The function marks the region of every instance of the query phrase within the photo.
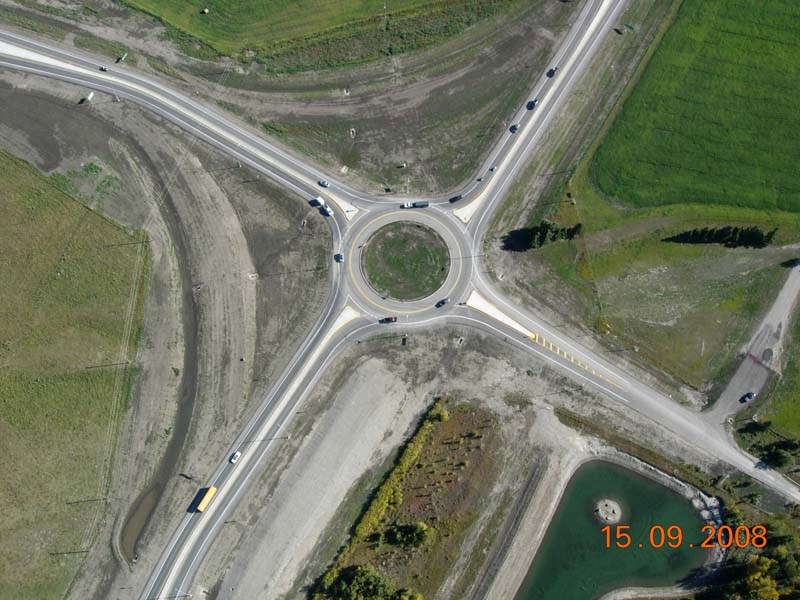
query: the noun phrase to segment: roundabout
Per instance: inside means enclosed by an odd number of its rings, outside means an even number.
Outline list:
[[[454,305],[465,298],[472,274],[472,263],[468,243],[460,225],[448,215],[439,211],[412,211],[392,208],[384,211],[368,213],[353,222],[345,242],[347,250],[343,266],[346,283],[352,299],[366,312],[377,318],[393,315],[420,318],[425,312],[436,311],[436,303],[446,298]]]
[[[383,296],[400,301],[416,301],[430,296],[438,290],[444,282],[450,269],[450,255],[446,244],[441,236],[429,226],[409,221],[396,221],[383,226],[372,234],[362,248],[360,263],[362,275],[374,291]]]

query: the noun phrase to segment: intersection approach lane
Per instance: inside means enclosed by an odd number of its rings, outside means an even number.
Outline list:
[[[359,192],[263,139],[245,125],[230,120],[186,96],[124,67],[110,66],[108,72],[98,71],[102,61],[0,30],[0,67],[59,79],[132,101],[159,115],[308,200],[320,195],[333,206],[333,215],[327,218],[335,240],[330,257],[331,294],[320,316],[283,373],[259,405],[229,450],[243,452],[235,466],[224,456],[207,482],[220,490],[204,513],[187,512],[160,556],[141,596],[148,599],[186,596],[191,588],[193,577],[227,517],[245,493],[275,441],[284,437],[290,419],[330,362],[348,345],[386,329],[376,318],[396,314],[401,318],[391,326],[410,331],[439,323],[455,323],[475,327],[508,340],[521,351],[554,364],[564,374],[603,393],[672,432],[677,443],[688,445],[737,467],[788,498],[800,501],[797,487],[776,472],[758,468],[755,460],[734,446],[724,433],[699,421],[698,416],[661,395],[537,317],[507,302],[481,272],[481,243],[491,216],[531,156],[576,83],[625,7],[625,0],[587,0],[549,64],[560,68],[554,77],[537,76],[529,95],[541,100],[532,112],[520,107],[513,119],[521,125],[516,133],[504,132],[489,152],[479,174],[483,181],[473,180],[461,193],[462,200],[451,205],[445,197],[431,199],[427,209],[399,209],[401,202],[415,199],[377,196]],[[433,227],[445,240],[451,255],[451,268],[443,287],[433,296],[409,304],[382,298],[368,285],[360,271],[360,250],[371,234],[383,224],[405,219]],[[333,186],[322,190],[316,182],[324,176]],[[444,296],[451,302],[440,309],[433,304]],[[344,254],[344,263],[333,262],[333,253]]]

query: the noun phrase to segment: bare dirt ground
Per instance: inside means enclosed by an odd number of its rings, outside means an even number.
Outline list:
[[[377,338],[348,350],[322,379],[294,419],[289,440],[282,441],[280,450],[269,458],[262,477],[249,494],[249,501],[238,506],[198,575],[193,593],[218,598],[298,598],[333,558],[364,503],[424,408],[440,393],[452,393],[456,399],[487,407],[500,418],[502,440],[497,479],[445,582],[436,598],[510,598],[517,590],[567,482],[578,465],[590,458],[614,454],[598,440],[583,437],[558,421],[551,409],[561,405],[602,422],[614,422],[623,432],[672,456],[676,453],[668,434],[627,414],[606,399],[592,395],[556,373],[544,363],[514,355],[505,344],[470,329],[444,328],[425,334],[411,334],[405,348],[397,337]],[[713,467],[702,456],[680,449],[682,459]]]
[[[170,84],[205,99],[242,118],[263,133],[262,124],[270,122],[274,139],[291,151],[306,154],[342,178],[376,192],[390,186],[395,192],[445,192],[467,180],[480,165],[480,159],[506,127],[505,119],[527,99],[524,95],[533,75],[546,69],[549,56],[579,10],[579,3],[541,0],[519,4],[495,19],[489,19],[436,48],[377,61],[353,68],[278,76],[269,75],[256,65],[244,65],[225,59],[213,63],[180,56],[173,44],[163,38],[163,26],[151,18],[105,0],[96,2],[102,16],[74,10],[64,17],[15,5],[15,10],[24,11],[135,50],[138,68],[169,80]],[[65,2],[48,0],[47,5],[64,8]],[[69,46],[76,35],[68,33],[62,43]],[[167,65],[158,71],[153,64]],[[406,162],[406,169],[396,168]]]
[[[116,597],[116,588],[139,589],[197,485],[177,475],[181,472],[203,478],[210,456],[219,456],[249,410],[318,314],[327,294],[327,230],[321,220],[307,214],[307,203],[281,192],[241,170],[209,148],[134,107],[117,104],[101,95],[89,111],[75,105],[80,89],[27,75],[3,73],[0,88],[4,109],[0,121],[0,144],[45,171],[65,172],[91,160],[120,181],[102,202],[103,211],[126,225],[148,231],[153,261],[137,363],[141,370],[129,410],[122,424],[115,459],[114,478],[101,530],[70,591],[74,598]],[[145,533],[131,532],[127,550],[140,558],[131,568],[123,567],[119,537],[130,509],[143,500],[156,510],[136,516]],[[307,216],[309,224],[302,230],[298,224]]]

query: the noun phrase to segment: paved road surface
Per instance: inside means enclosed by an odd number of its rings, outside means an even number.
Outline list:
[[[219,491],[204,513],[187,512],[158,561],[141,598],[179,598],[189,592],[196,571],[231,510],[244,495],[272,445],[285,437],[286,425],[328,364],[349,344],[390,328],[408,332],[442,322],[468,325],[506,339],[521,351],[548,361],[565,374],[597,390],[673,432],[675,443],[702,450],[734,466],[790,499],[800,502],[800,490],[779,473],[757,468],[756,461],[735,446],[721,427],[683,408],[536,317],[506,301],[481,273],[481,242],[491,217],[532,155],[554,117],[564,109],[566,99],[600,44],[618,22],[625,0],[589,0],[549,64],[560,68],[552,79],[543,74],[533,82],[529,96],[540,100],[533,111],[521,106],[512,121],[521,125],[516,133],[506,132],[492,149],[475,179],[462,192],[463,199],[451,204],[446,197],[432,198],[428,209],[399,209],[406,198],[387,196],[374,197],[354,189],[277,148],[250,129],[155,81],[119,65],[108,65],[108,72],[99,71],[102,61],[0,30],[0,66],[64,80],[136,103],[174,123],[309,200],[319,195],[333,207],[334,215],[328,218],[335,242],[331,254],[331,294],[319,318],[286,369],[205,484],[218,486]],[[395,220],[416,220],[435,228],[448,243],[453,266],[442,289],[433,297],[410,304],[382,298],[369,287],[358,268],[360,246],[376,228]],[[377,318],[394,314],[399,318],[396,324],[378,325]],[[237,450],[243,453],[236,465],[229,464],[228,456]],[[437,309],[433,303],[447,295],[452,302]],[[344,264],[333,263],[334,251],[345,255]],[[324,190],[316,182],[323,177],[333,184]]]

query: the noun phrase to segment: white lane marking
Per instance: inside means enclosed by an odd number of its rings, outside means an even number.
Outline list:
[[[283,394],[267,419],[255,434],[255,438],[260,438],[274,426],[288,402],[293,396],[310,369],[316,366],[320,355],[331,339],[339,330],[354,320],[363,315],[347,304],[342,310],[327,333],[316,347],[288,388]],[[245,452],[240,460],[240,467],[227,478],[225,486],[220,487],[215,499],[203,513],[205,521],[211,521],[215,513],[225,507],[225,498],[238,488],[233,485],[243,471],[241,467],[249,462],[254,455]],[[202,534],[203,528],[199,527],[191,532],[182,546],[164,583],[161,590],[171,591],[171,585],[175,577],[176,566],[181,565],[186,561],[185,556],[194,545],[195,539]],[[200,553],[198,553],[187,569],[188,573]],[[219,468],[220,473],[214,479],[218,479],[222,472]],[[263,454],[259,454],[259,460]]]
[[[532,331],[524,327],[516,321],[512,319],[505,314],[483,297],[477,290],[473,290],[466,302],[467,306],[485,314],[515,330],[529,338],[533,335]]]
[[[119,86],[124,89],[132,90],[158,101],[181,115],[202,125],[237,148],[245,149],[264,162],[312,188],[318,185],[317,181],[297,171],[287,162],[266,154],[248,139],[242,140],[242,134],[238,128],[216,116],[210,116],[207,110],[199,109],[187,102],[177,102],[159,89],[147,87],[134,82],[116,77],[112,74],[104,74],[102,78]],[[98,74],[86,68],[77,66],[0,40],[0,54],[14,57],[43,65],[47,65],[80,75],[96,78]],[[343,213],[349,222],[360,211],[356,206],[341,198],[334,190],[328,189],[324,193],[325,197],[333,202]],[[81,84],[88,85],[85,81]],[[224,127],[217,124],[222,123]]]
[[[602,6],[597,12],[581,39],[579,43],[565,64],[559,67],[560,74],[555,77],[561,77],[554,86],[549,86],[539,101],[538,107],[541,109],[535,112],[527,122],[523,124],[517,133],[506,135],[515,137],[510,151],[505,155],[509,158],[517,154],[520,146],[530,144],[523,132],[530,130],[532,126],[540,120],[538,116],[542,114],[541,107],[546,104],[550,97],[555,94],[559,96],[561,91],[568,88],[571,81],[571,77],[562,84],[564,73],[570,73],[583,48],[590,42],[594,33],[614,0],[604,0]],[[472,201],[453,212],[463,223],[468,223],[502,180],[501,178],[493,178],[478,196]],[[502,168],[504,161],[499,164],[498,170]]]

